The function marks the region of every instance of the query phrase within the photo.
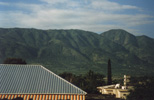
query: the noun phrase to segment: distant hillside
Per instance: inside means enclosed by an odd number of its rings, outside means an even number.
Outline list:
[[[150,38],[146,36],[135,36],[123,30],[112,30],[105,32],[101,34],[98,34],[91,32],[80,30],[41,30],[35,29],[13,28],[0,28],[0,62],[2,63],[5,58],[10,57],[17,57],[25,59],[29,64],[41,64],[45,66],[56,73],[60,73],[66,71],[70,71],[77,74],[82,74],[86,72],[91,69],[100,73],[106,74],[107,64],[108,59],[110,58],[112,62],[113,75],[121,75],[125,74],[138,75],[153,75],[154,62],[154,39]]]
[[[115,42],[121,45],[126,49],[132,54],[141,60],[143,64],[148,63],[146,64],[151,64],[153,67],[154,63],[154,39],[150,38],[146,36],[135,36],[123,30],[112,30],[105,32],[101,34],[104,38],[107,38],[114,42]]]

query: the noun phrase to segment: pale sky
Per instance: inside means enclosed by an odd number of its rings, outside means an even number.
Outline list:
[[[12,28],[16,27],[23,28],[27,28],[48,29],[78,29],[100,33],[107,31],[111,29],[123,29],[135,35],[146,35],[150,37],[154,38],[154,4],[154,0],[0,0],[0,27],[3,28]]]

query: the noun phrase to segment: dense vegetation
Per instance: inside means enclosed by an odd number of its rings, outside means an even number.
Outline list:
[[[42,30],[34,29],[12,28],[0,28],[0,62],[2,63],[7,57],[14,58],[21,58],[26,60],[28,64],[41,64],[54,72],[58,73],[67,72],[71,71],[71,72],[79,75],[85,73],[90,69],[96,72],[106,75],[107,71],[107,62],[109,58],[112,60],[112,67],[113,75],[119,75],[123,76],[124,74],[135,75],[153,75],[154,71],[153,69],[154,63],[154,39],[150,38],[146,36],[135,36],[123,30],[111,30],[101,34],[98,34],[91,32],[79,30]]]
[[[3,62],[3,64],[27,64],[26,61],[20,58],[6,58]]]
[[[99,86],[100,86],[106,85],[104,78],[105,76],[99,73],[96,73],[91,70],[90,70],[84,75],[75,75],[69,72],[65,72],[60,74],[60,76],[67,80],[68,81],[74,84],[82,89],[88,93],[98,93],[97,88]]]
[[[131,91],[129,97],[128,95],[127,100],[153,100],[154,98],[154,78],[145,77],[141,77],[143,78],[140,78],[140,82],[139,83],[135,85],[134,91]]]

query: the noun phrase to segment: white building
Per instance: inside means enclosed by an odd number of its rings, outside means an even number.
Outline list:
[[[122,86],[119,84],[110,85],[97,87],[97,89],[98,89],[100,93],[105,94],[115,95],[116,98],[121,98],[126,99],[126,97],[130,94],[130,90],[134,89],[133,88],[133,86],[127,86],[127,85],[129,82],[130,76],[128,76],[124,75],[124,85]]]

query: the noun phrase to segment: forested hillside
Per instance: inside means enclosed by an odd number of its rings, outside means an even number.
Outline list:
[[[83,74],[89,70],[92,70],[96,72],[106,74],[107,66],[107,62],[109,58],[111,59],[112,69],[113,74],[116,75],[130,74],[133,75],[154,75],[154,70],[153,72],[154,66],[154,39],[150,38],[146,36],[135,36],[123,30],[112,30],[105,32],[101,34],[98,34],[91,32],[80,30],[43,30],[35,29],[13,28],[0,28],[0,62],[3,63],[4,59],[9,57],[20,58],[24,59],[29,64],[41,64],[54,72],[59,73],[69,71],[76,74]]]

